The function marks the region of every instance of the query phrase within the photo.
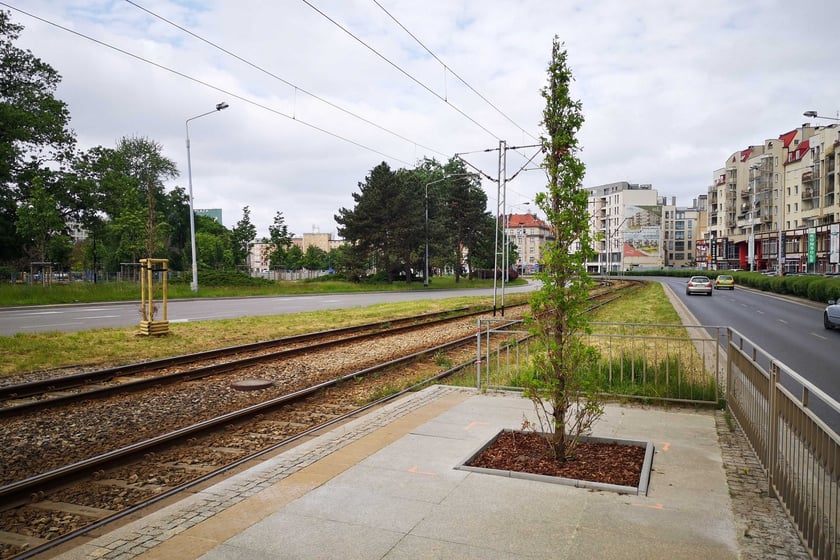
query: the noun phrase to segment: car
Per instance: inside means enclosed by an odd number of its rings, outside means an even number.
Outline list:
[[[835,300],[829,300],[828,305],[825,309],[823,314],[824,322],[824,327],[829,330],[840,327],[840,304]]]
[[[705,295],[711,296],[713,292],[713,282],[706,276],[692,276],[688,281],[686,285],[686,295],[692,295],[696,293],[707,294]]]
[[[734,276],[726,274],[721,274],[723,275],[718,275],[715,281],[714,286],[715,289],[727,289],[734,290],[735,284]]]

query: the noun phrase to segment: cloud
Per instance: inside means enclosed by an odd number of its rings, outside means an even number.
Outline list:
[[[68,102],[80,147],[113,146],[122,136],[141,135],[159,141],[182,174],[172,185],[187,186],[185,121],[227,100],[231,108],[189,122],[196,206],[223,208],[225,226],[233,227],[247,204],[260,234],[265,236],[276,212],[282,212],[292,232],[335,231],[334,215],[340,207],[352,207],[352,194],[373,166],[385,160],[394,168],[407,167],[426,155],[441,161],[457,151],[491,177],[498,174],[498,152],[500,138],[512,146],[535,144],[544,103],[541,94],[554,35],[564,42],[575,79],[573,94],[582,101],[586,121],[580,133],[587,186],[623,180],[651,184],[663,195],[687,205],[707,188],[729,154],[801,125],[809,108],[832,116],[840,107],[836,54],[840,49],[840,3],[822,0],[795,9],[777,0],[678,2],[603,0],[564,2],[476,0],[448,1],[379,0],[380,4],[444,63],[445,68],[372,1],[308,0],[335,24],[302,1],[181,2],[146,0],[137,3],[216,45],[202,41],[127,2],[95,0],[29,0],[26,11],[193,78],[186,78],[13,11],[13,19],[26,26],[19,43],[53,66],[64,77],[57,96]],[[508,205],[530,200],[545,184],[541,170],[525,170],[509,183]],[[508,152],[507,175],[517,172],[533,154],[532,147]],[[486,181],[492,211],[496,208],[496,186]],[[315,98],[311,93],[361,117],[355,118]],[[338,23],[377,52],[341,30]]]

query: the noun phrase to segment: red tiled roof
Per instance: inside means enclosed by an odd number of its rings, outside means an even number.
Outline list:
[[[508,217],[507,228],[523,227],[547,227],[549,225],[532,214],[510,214]]]
[[[794,139],[797,133],[797,130],[793,130],[789,132],[781,135],[780,135],[779,139],[783,141],[784,148],[788,148]]]
[[[740,158],[740,162],[744,162],[748,160],[751,153],[752,153],[753,149],[752,147],[749,148],[741,151]]]
[[[804,140],[806,141],[801,142],[797,147],[788,154],[788,158],[786,163],[790,163],[795,162],[801,160],[804,156],[810,149],[810,145],[809,140]]]

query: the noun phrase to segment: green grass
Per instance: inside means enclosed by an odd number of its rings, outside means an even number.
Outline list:
[[[617,357],[602,356],[597,371],[592,372],[592,388],[598,392],[651,399],[685,399],[716,402],[715,386],[705,375],[698,372],[701,368],[693,358],[698,356],[684,329],[661,325],[681,325],[680,319],[667,297],[661,283],[648,282],[624,292],[620,298],[596,310],[591,317],[592,323],[638,323],[643,325],[628,329],[617,326],[593,324],[593,333],[623,333],[622,337],[616,337],[612,343],[620,344],[627,343],[627,354],[623,356],[620,347]],[[529,375],[533,374],[530,364],[524,362],[517,365],[505,363],[499,372],[492,361],[483,365],[482,377],[488,376],[487,367],[491,368],[490,376],[494,384],[513,388],[524,386]],[[476,368],[470,367],[447,382],[454,385],[476,387]],[[650,338],[643,343],[638,338],[635,344],[629,332]],[[604,338],[592,337],[593,344]],[[663,352],[663,344],[667,344],[668,352]]]
[[[0,337],[0,376],[55,368],[79,366],[106,367],[167,357],[279,338],[290,335],[373,322],[470,306],[492,306],[492,297],[463,297],[382,304],[372,306],[271,316],[245,317],[235,319],[169,324],[170,335],[159,337],[138,336],[138,326],[122,328],[97,329],[72,333],[47,332]],[[512,305],[527,298],[525,294],[515,294],[508,298],[507,304]]]
[[[421,282],[369,283],[355,283],[338,280],[268,282],[250,286],[219,286],[202,284],[200,278],[198,294],[193,293],[188,283],[181,282],[168,284],[166,297],[173,299],[204,297],[228,297],[286,295],[386,291],[414,291],[465,288],[488,288],[493,286],[493,280],[475,280],[461,279],[456,285],[454,277],[434,277],[427,288]],[[141,285],[135,282],[111,282],[105,283],[73,282],[43,286],[39,284],[29,285],[0,284],[0,306],[39,305],[141,300]],[[525,280],[518,279],[507,285],[525,285]],[[155,299],[160,297],[160,287],[156,285]]]

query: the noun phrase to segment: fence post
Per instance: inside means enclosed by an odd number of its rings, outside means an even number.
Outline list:
[[[774,359],[770,364],[769,373],[769,406],[767,426],[767,456],[768,495],[773,498],[777,498],[773,483],[776,467],[778,439],[778,400],[776,396],[776,385],[778,381],[779,371],[779,365]]]
[[[476,334],[477,338],[477,348],[476,371],[476,388],[481,391],[481,363],[482,359],[481,342],[481,327],[482,319],[478,318],[478,326]]]

